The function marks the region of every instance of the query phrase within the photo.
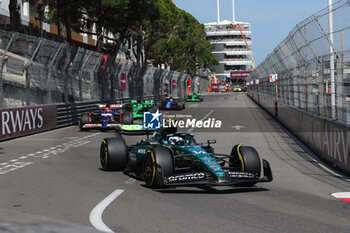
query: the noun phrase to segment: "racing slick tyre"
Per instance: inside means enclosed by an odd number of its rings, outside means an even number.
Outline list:
[[[198,98],[200,102],[203,102],[203,97],[201,96]]]
[[[184,109],[184,105],[180,102],[179,101],[176,105],[176,110],[180,110]]]
[[[90,122],[90,117],[88,113],[85,113],[81,114],[81,116],[79,122],[79,128],[81,131],[85,130],[87,130],[82,127],[86,124],[89,124]]]
[[[260,158],[257,151],[253,148],[254,147],[237,145],[232,148],[231,155],[229,161],[232,168],[231,170],[244,172],[251,173],[257,176],[258,177],[260,177],[261,169],[261,165]],[[249,183],[245,183],[238,185],[241,186],[252,186],[256,184],[256,182],[251,182]]]
[[[144,162],[144,180],[147,186],[151,188],[159,188],[164,187],[163,176],[164,178],[168,177],[172,175],[174,171],[174,162],[172,153],[166,148],[162,147],[157,148],[148,150],[145,157]]]
[[[154,104],[150,107],[149,111],[152,112],[156,112],[159,108],[156,104]]]
[[[132,124],[133,122],[133,114],[130,112],[124,112],[121,117],[121,123],[124,124]]]
[[[115,138],[106,138],[102,141],[100,149],[100,160],[102,168],[105,171],[120,171],[124,170],[127,164],[128,160],[128,151],[127,146],[123,138],[121,137],[117,137]]]

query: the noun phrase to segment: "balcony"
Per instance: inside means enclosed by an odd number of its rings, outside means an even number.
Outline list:
[[[238,50],[231,50],[217,51],[213,50],[212,53],[215,54],[225,54],[227,56],[243,55],[250,55],[249,51],[246,49],[242,49]]]
[[[218,39],[216,40],[209,40],[211,44],[224,44],[229,46],[232,45],[232,46],[235,45],[245,45],[245,41],[242,39]],[[251,46],[253,44],[251,40],[247,40],[248,45]]]
[[[228,30],[224,31],[225,30],[221,31],[212,31],[206,32],[207,36],[207,37],[216,36],[233,35],[241,35],[241,32],[236,30]],[[250,31],[242,31],[245,36],[251,36],[252,34],[252,32]]]
[[[226,58],[222,61],[219,61],[219,63],[224,64],[229,66],[242,65],[252,65],[253,63],[251,59],[245,58]]]

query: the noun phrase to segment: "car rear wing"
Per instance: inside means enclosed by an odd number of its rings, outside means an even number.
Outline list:
[[[104,104],[100,104],[99,107],[100,108],[107,108],[105,107],[114,108],[121,108],[125,105],[121,104],[112,104],[108,105]]]

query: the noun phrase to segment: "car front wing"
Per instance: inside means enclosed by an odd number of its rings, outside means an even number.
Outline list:
[[[272,182],[273,178],[270,166],[267,160],[263,160],[263,177],[258,177],[251,173],[235,171],[231,171],[225,172],[227,176],[223,177],[214,177],[211,173],[207,172],[200,172],[182,173],[167,177],[163,177],[163,182],[165,186],[238,186],[244,184],[249,184],[263,182]]]

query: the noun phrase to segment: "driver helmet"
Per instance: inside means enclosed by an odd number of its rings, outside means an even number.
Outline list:
[[[169,138],[169,144],[174,145],[180,145],[184,144],[184,142],[183,138],[182,138],[178,136],[173,136]]]

